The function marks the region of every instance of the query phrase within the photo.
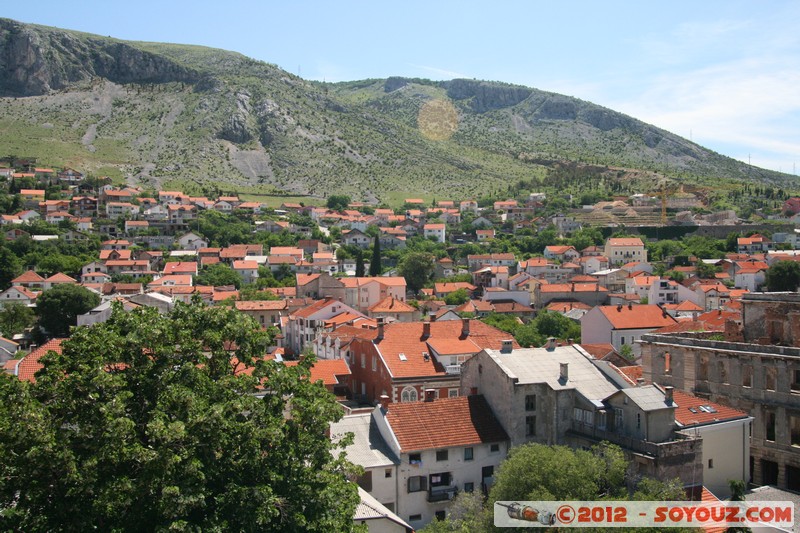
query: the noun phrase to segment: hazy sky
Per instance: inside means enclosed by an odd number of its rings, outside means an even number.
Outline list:
[[[510,82],[570,95],[622,112],[675,133],[721,153],[766,168],[795,174],[800,152],[800,2],[716,0],[656,2],[586,1],[560,2],[535,0],[499,2],[449,1],[283,1],[137,0],[122,2],[28,0],[7,3],[0,10],[0,17],[112,36],[123,39],[206,45],[235,51],[277,65],[304,78],[332,81],[398,76],[446,79],[461,77]]]

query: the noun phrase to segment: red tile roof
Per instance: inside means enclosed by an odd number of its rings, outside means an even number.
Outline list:
[[[673,392],[673,397],[675,402],[678,406],[675,411],[675,418],[678,423],[684,427],[692,427],[746,418],[749,416],[746,412],[696,397],[688,393],[676,389]]]
[[[41,276],[32,270],[28,270],[19,276],[13,279],[11,283],[41,283],[46,280]]]
[[[425,359],[422,354],[426,352],[430,353],[431,349],[428,343],[434,341],[458,340],[462,335],[463,321],[436,321],[430,323],[430,337],[423,337],[424,322],[394,323],[384,326],[384,339],[374,341],[388,370],[393,378],[431,376],[444,374],[444,368],[432,357]],[[484,348],[501,349],[503,340],[512,339],[510,334],[476,320],[469,320],[470,334],[468,338],[476,347],[471,353],[476,353]],[[406,360],[400,359],[401,352]],[[519,347],[515,340],[514,347]]]
[[[651,304],[628,306],[624,305],[612,306],[598,306],[596,307],[606,318],[611,324],[614,329],[636,329],[659,328],[671,325],[677,322],[675,319],[662,310],[659,306]]]
[[[61,355],[62,351],[61,343],[66,339],[52,339],[46,343],[22,358],[15,366],[12,371],[19,379],[24,381],[35,382],[35,373],[44,367],[40,362],[41,357],[51,350]]]
[[[441,399],[427,402],[392,403],[389,407],[386,418],[400,445],[401,451],[405,453],[415,451],[501,442],[508,440],[508,436],[495,417],[490,407],[482,395],[474,395],[454,398]]]
[[[236,309],[240,311],[253,311],[276,310],[283,310],[287,309],[287,302],[284,300],[260,300],[258,301],[236,301],[235,304]]]
[[[340,383],[337,376],[351,375],[351,372],[345,360],[341,359],[336,359],[326,360],[320,359],[314,363],[310,370],[310,381],[315,382],[321,380],[325,386],[332,386]],[[296,366],[299,361],[289,361],[285,362],[285,366]]]
[[[390,295],[369,308],[370,313],[412,313],[416,311],[416,309],[410,305],[402,301],[397,299]]]

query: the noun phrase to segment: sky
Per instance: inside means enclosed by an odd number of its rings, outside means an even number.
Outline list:
[[[66,1],[30,0],[8,3],[0,9],[0,17],[133,40],[194,44],[231,50],[276,65],[304,78],[331,82],[399,76],[435,79],[470,78],[513,83],[573,96],[624,113],[667,130],[720,153],[760,167],[796,174],[800,156],[800,2],[724,0],[645,2],[609,0],[546,2],[542,0],[481,2],[462,0],[384,2],[380,1],[240,0],[176,0]]]

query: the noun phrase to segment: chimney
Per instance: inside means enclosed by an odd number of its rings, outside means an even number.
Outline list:
[[[425,402],[433,402],[435,398],[435,390],[433,389],[425,389],[424,393],[425,395]]]
[[[461,336],[464,337],[468,337],[470,334],[470,319],[468,318],[463,318],[462,321],[462,327]]]
[[[377,320],[377,333],[378,331],[375,341],[380,342],[384,337],[384,318],[382,317],[378,317]]]
[[[546,350],[551,351],[552,351],[556,348],[557,344],[556,343],[556,339],[553,337],[549,337],[545,346]]]
[[[644,385],[645,381],[644,378],[640,377],[636,379],[636,386],[639,387],[643,385]]]
[[[569,378],[568,375],[568,364],[569,363],[564,362],[560,363],[560,370],[559,381],[566,382],[567,382]]]
[[[667,405],[671,405],[674,403],[673,400],[673,387],[671,386],[665,386],[664,389],[665,398],[665,402]]]
[[[429,318],[429,322],[433,322],[436,321],[436,313],[432,311],[428,313]]]
[[[632,310],[632,304],[630,301],[628,304],[628,309],[631,310]]]
[[[380,402],[381,406],[384,411],[388,411],[389,401],[389,396],[383,393],[380,397]]]
[[[617,311],[620,312],[622,311],[622,307],[623,307],[620,303],[617,307]]]
[[[423,323],[423,331],[422,338],[425,339],[429,338],[431,335],[431,326],[430,322],[426,321],[424,322]]]
[[[507,354],[512,353],[513,347],[513,341],[509,339],[506,339],[501,341],[501,348],[500,352],[503,353]]]

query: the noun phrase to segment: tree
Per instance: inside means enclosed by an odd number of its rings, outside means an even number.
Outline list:
[[[448,509],[448,514],[444,520],[435,520],[424,527],[419,533],[475,533],[489,530],[493,520],[492,513],[484,507],[484,498],[481,492],[459,492],[453,500]]]
[[[4,336],[10,338],[16,334],[21,333],[27,328],[32,326],[35,321],[35,314],[32,309],[18,302],[12,302],[4,305],[0,310],[0,332]]]
[[[69,335],[69,327],[77,325],[77,316],[85,313],[100,304],[100,297],[95,293],[79,285],[71,284],[59,284],[41,293],[37,298],[36,313],[39,318],[39,326],[45,330],[51,337],[65,337]]]
[[[351,198],[346,195],[332,195],[327,198],[326,206],[327,208],[335,211],[339,211],[343,210],[347,208],[351,202]]]
[[[22,266],[20,261],[13,251],[4,246],[0,246],[0,290],[4,290],[11,286],[11,281],[22,273]]]
[[[456,306],[461,305],[465,303],[470,299],[470,295],[468,291],[464,288],[460,288],[447,294],[444,299],[446,305]]]
[[[346,481],[350,466],[323,432],[342,412],[326,388],[309,380],[313,356],[291,367],[261,358],[271,338],[253,319],[229,308],[179,304],[170,315],[162,316],[153,308],[142,308],[126,314],[117,306],[108,322],[74,330],[73,337],[62,344],[63,356],[52,352],[41,359],[44,367],[31,384],[8,375],[0,376],[0,454],[16,459],[0,461],[0,501],[4,529],[32,531],[144,530],[243,531],[348,531],[354,528],[352,517],[358,500],[356,485]],[[253,373],[238,372],[245,364]]]
[[[379,235],[376,235],[374,241],[372,254],[372,258],[370,264],[369,272],[369,276],[372,277],[380,276],[382,272],[382,266],[381,249],[380,244]]]
[[[355,275],[357,277],[365,277],[365,269],[363,257],[363,253],[360,249],[356,256],[356,260]]]
[[[601,443],[587,450],[530,443],[512,449],[507,459],[501,464],[489,496],[489,504],[493,505],[495,501],[554,500],[562,501],[571,500],[590,501],[602,498],[628,500],[628,489],[625,483],[628,462],[619,446],[607,443]],[[637,485],[634,498],[640,500],[681,500],[686,497],[679,482],[665,482],[644,478]]]
[[[405,255],[398,265],[398,273],[405,278],[408,288],[415,293],[419,291],[429,280],[434,270],[434,259],[431,254],[419,252],[412,252]]]
[[[196,277],[195,281],[197,285],[215,286],[234,286],[238,289],[240,287],[242,280],[241,276],[229,266],[223,263],[217,263],[210,265],[204,266]]]
[[[794,261],[784,260],[775,262],[766,272],[765,277],[766,286],[770,292],[792,291],[796,291],[800,285],[800,264]]]

